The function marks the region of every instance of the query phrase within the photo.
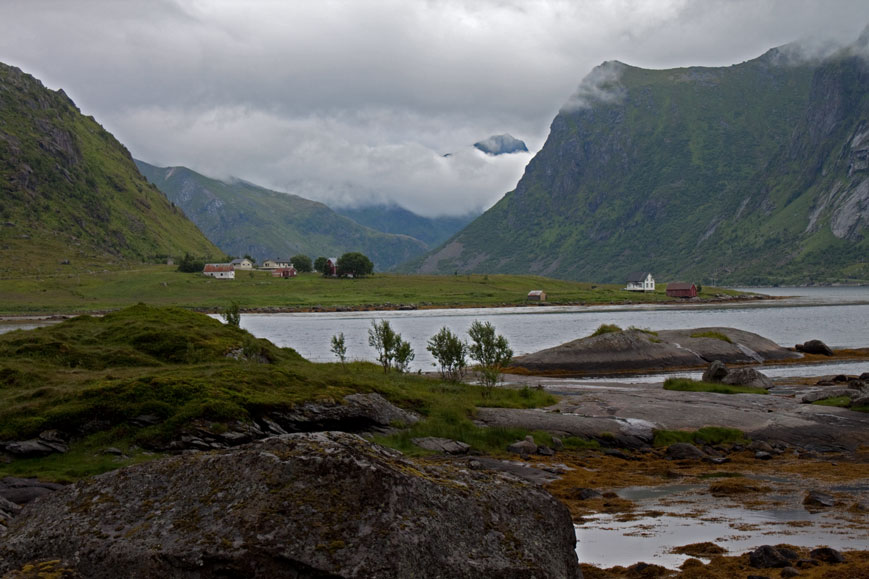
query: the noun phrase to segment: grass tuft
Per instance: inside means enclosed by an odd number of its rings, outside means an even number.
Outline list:
[[[739,386],[717,383],[706,382],[683,378],[668,378],[664,383],[663,387],[665,390],[695,392],[706,392],[724,394],[768,394],[767,390],[763,388],[743,386]]]

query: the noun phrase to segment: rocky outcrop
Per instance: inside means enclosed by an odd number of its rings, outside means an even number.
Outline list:
[[[58,491],[29,506],[14,519],[0,547],[0,574],[37,558],[60,560],[88,578],[205,577],[410,577],[581,578],[576,559],[574,529],[567,508],[540,488],[504,474],[413,461],[352,434],[326,432],[286,435],[227,450],[180,455],[92,477]]]
[[[708,382],[719,383],[738,386],[744,386],[768,389],[773,387],[773,382],[763,373],[753,368],[748,367],[733,369],[728,369],[722,361],[714,360],[708,367],[702,376],[702,380]]]
[[[796,344],[795,348],[798,352],[823,355],[828,356],[833,356],[834,353],[823,341],[814,339],[816,340],[810,340],[802,344]]]
[[[44,456],[55,453],[64,453],[68,451],[68,447],[66,436],[56,430],[49,430],[41,433],[37,438],[25,440],[0,443],[0,448],[17,458],[31,458]]]
[[[667,330],[655,332],[639,330],[627,330],[583,338],[531,354],[516,357],[513,362],[515,366],[537,373],[575,374],[587,374],[632,371],[653,371],[677,368],[704,367],[712,360],[719,360],[726,363],[757,363],[766,360],[780,360],[800,357],[796,353],[781,347],[769,340],[753,333],[731,328],[712,327],[683,330]]]

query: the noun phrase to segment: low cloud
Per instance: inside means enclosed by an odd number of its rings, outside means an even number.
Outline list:
[[[577,89],[563,106],[561,110],[567,112],[591,107],[599,103],[610,104],[619,102],[624,98],[626,91],[619,81],[626,66],[618,61],[608,61],[594,68],[580,83]]]

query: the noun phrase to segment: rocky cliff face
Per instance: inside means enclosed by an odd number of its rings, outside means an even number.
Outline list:
[[[76,483],[26,506],[12,521],[0,547],[0,574],[37,559],[61,560],[63,566],[89,578],[212,577],[315,577],[574,578],[581,577],[574,549],[574,529],[566,507],[540,488],[503,474],[407,460],[398,453],[345,433],[312,433],[277,437],[232,450],[179,456],[108,473]]]
[[[705,282],[800,282],[869,279],[867,224],[869,177],[869,84],[865,46],[859,43],[822,61],[797,61],[784,49],[774,49],[759,58],[731,67],[646,70],[611,61],[593,70],[554,120],[546,144],[529,164],[517,188],[439,249],[414,264],[422,272],[451,271],[534,273],[576,279],[621,283],[627,273],[640,269],[653,270],[659,279],[688,279]]]
[[[50,91],[34,78],[13,67],[0,63],[0,223],[1,272],[17,273],[37,270],[47,274],[64,261],[74,266],[91,267],[114,263],[151,261],[188,252],[194,255],[216,255],[220,253],[185,216],[139,174],[128,151],[91,117],[85,117],[63,91]]]

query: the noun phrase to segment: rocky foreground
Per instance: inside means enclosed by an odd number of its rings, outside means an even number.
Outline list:
[[[541,488],[506,474],[450,466],[418,463],[349,433],[323,432],[280,436],[229,450],[181,455],[96,476],[57,491],[25,507],[12,521],[0,547],[0,573],[16,570],[35,560],[59,560],[62,566],[88,578],[217,577],[405,577],[581,578],[574,547],[575,537],[568,508]]]

